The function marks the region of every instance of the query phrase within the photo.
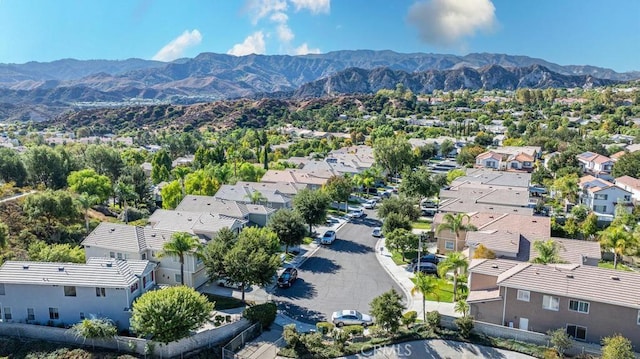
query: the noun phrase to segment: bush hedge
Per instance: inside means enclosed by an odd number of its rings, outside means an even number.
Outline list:
[[[261,323],[263,329],[268,329],[275,319],[277,314],[277,308],[276,304],[272,303],[265,303],[263,304],[255,305],[247,308],[243,313],[244,317],[252,322],[257,323]]]

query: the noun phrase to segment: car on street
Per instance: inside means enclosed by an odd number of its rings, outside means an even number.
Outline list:
[[[241,289],[241,283],[232,282],[230,279],[225,277],[226,278],[220,278],[216,280],[216,284],[222,287],[230,288],[235,289]]]
[[[277,284],[279,288],[290,287],[296,281],[298,277],[298,273],[297,269],[293,268],[286,268],[280,275],[277,280]]]
[[[368,200],[362,204],[365,209],[374,209],[376,206],[377,202],[374,200]]]
[[[338,327],[341,327],[345,325],[359,325],[366,326],[373,325],[373,318],[369,315],[353,310],[343,310],[332,313],[331,318],[332,323]]]
[[[382,237],[382,231],[380,227],[375,227],[372,232],[372,236],[378,238],[378,237]]]
[[[421,272],[421,273],[429,275],[435,275],[437,278],[438,274],[437,265],[429,262],[421,262],[418,266],[417,262],[413,267],[413,273]]]
[[[348,212],[347,217],[352,219],[355,218],[360,218],[364,216],[364,210],[361,208],[355,208],[357,209],[353,209]]]
[[[436,255],[432,253],[429,253],[424,255],[420,258],[420,262],[423,263],[432,263],[436,265],[439,263],[439,259]],[[411,263],[414,264],[418,262],[418,260],[419,259],[415,258],[413,259],[412,259]]]
[[[335,241],[336,237],[336,232],[332,230],[327,230],[323,235],[323,236],[320,241],[321,244],[331,244]]]

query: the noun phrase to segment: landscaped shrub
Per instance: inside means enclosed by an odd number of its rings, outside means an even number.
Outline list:
[[[295,348],[299,345],[300,341],[300,335],[297,331],[295,324],[288,324],[290,325],[285,325],[283,329],[283,337],[288,347],[296,349]]]
[[[468,338],[474,326],[473,317],[471,316],[464,316],[466,317],[461,317],[456,319],[455,322],[459,330],[460,334],[463,338]]]
[[[326,335],[333,331],[334,327],[334,324],[329,322],[318,322],[316,325],[317,332],[318,332],[323,335]]]
[[[441,327],[441,316],[439,312],[437,311],[429,311],[426,316],[427,322],[429,326],[435,329]]]
[[[258,322],[262,324],[263,329],[268,329],[275,319],[277,314],[277,308],[276,304],[272,303],[263,303],[265,304],[255,305],[248,308],[244,310],[243,316],[254,323]]]
[[[342,328],[342,331],[346,334],[347,334],[349,338],[363,335],[364,331],[364,327],[360,325],[350,325]]]
[[[405,313],[404,312],[402,319],[402,324],[408,327],[416,322],[418,316],[416,311],[409,311]]]

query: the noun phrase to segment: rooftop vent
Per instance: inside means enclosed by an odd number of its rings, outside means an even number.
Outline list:
[[[28,270],[29,269],[29,265],[24,265],[22,266],[23,270]]]
[[[497,264],[493,264],[491,267],[495,269],[499,268],[498,267],[498,265]]]
[[[153,233],[152,232],[151,237],[156,237],[156,235],[157,234]]]
[[[60,266],[59,268],[58,266],[58,270],[59,272],[63,272],[64,271],[64,267],[62,266]]]
[[[107,262],[106,265],[106,267],[110,267],[109,268],[113,266],[113,263],[111,262]]]
[[[610,278],[613,280],[619,280],[621,279],[617,276],[611,276]]]
[[[566,278],[574,278],[573,274],[568,274],[567,273]]]
[[[115,228],[110,228],[110,231],[113,232],[115,231]]]

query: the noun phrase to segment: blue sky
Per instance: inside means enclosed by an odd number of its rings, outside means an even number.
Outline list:
[[[292,55],[350,49],[386,49],[402,52],[446,53],[462,55],[474,52],[486,52],[537,57],[560,64],[591,65],[611,68],[617,71],[640,70],[640,0],[304,0],[0,0],[0,63],[22,63],[30,61],[50,61],[65,58],[88,59],[124,59],[132,57],[168,61],[182,57],[193,57],[202,52],[227,53],[240,56],[251,53]]]

